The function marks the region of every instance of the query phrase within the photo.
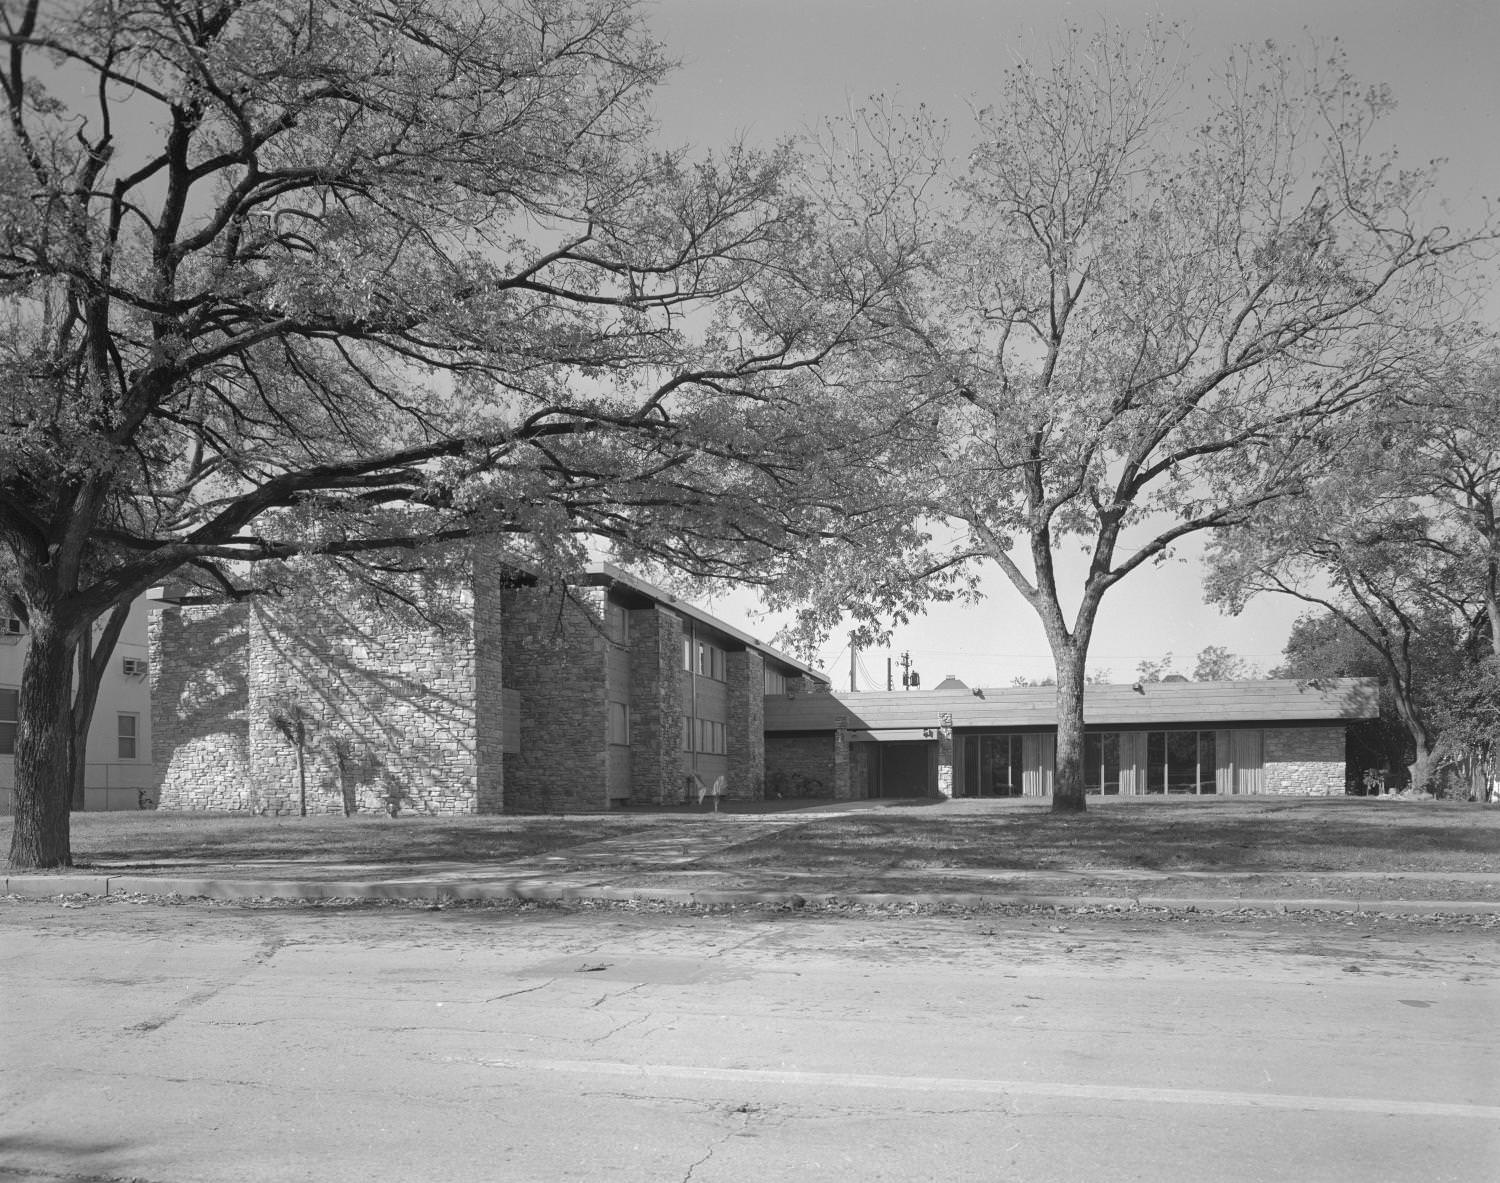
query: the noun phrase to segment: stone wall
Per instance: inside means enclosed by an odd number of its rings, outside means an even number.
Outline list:
[[[833,797],[835,793],[835,745],[832,733],[786,736],[769,735],[765,739],[766,798]]]
[[[764,675],[765,662],[761,654],[750,649],[728,652],[726,663],[728,696],[726,745],[729,763],[725,797],[737,800],[762,800],[765,794]]]
[[[1326,796],[1342,796],[1345,791],[1345,728],[1338,727],[1296,727],[1266,728],[1263,733],[1262,764],[1262,792],[1270,794]]]
[[[682,687],[681,673],[683,627],[681,617],[658,606],[630,612],[632,708],[632,801],[642,804],[676,804],[686,800],[685,777],[681,747]]]
[[[341,813],[346,793],[355,811],[375,812],[388,808],[431,814],[476,813],[480,808],[476,719],[476,657],[473,643],[471,598],[466,590],[450,593],[458,600],[443,627],[334,601],[255,604],[250,628],[250,753],[257,789],[272,814],[299,811],[295,745],[272,723],[272,713],[298,706],[310,720],[310,736],[305,749],[308,813]],[[333,749],[334,742],[345,744],[346,760],[342,776]]]
[[[261,804],[250,780],[247,608],[240,604],[154,611],[148,623],[152,752],[156,806],[162,810],[219,810],[259,813]]]
[[[160,809],[211,809],[278,815],[299,813],[303,791],[297,772],[297,747],[272,718],[302,718],[306,805],[309,814],[356,812],[380,812],[393,808],[436,815],[499,810],[503,788],[498,764],[488,770],[481,793],[476,725],[476,659],[472,604],[466,590],[430,591],[429,612],[398,615],[331,599],[255,602],[248,606],[164,609],[153,627],[153,720]]]
[[[485,814],[502,813],[505,802],[505,751],[514,749],[517,736],[506,733],[517,725],[513,712],[508,712],[504,665],[503,584],[493,563],[482,560],[476,564],[473,592],[473,637],[476,775],[476,811]]]
[[[607,775],[606,640],[603,615],[604,593],[598,589],[523,588],[505,591],[503,599],[506,622],[505,684],[520,690],[521,751],[507,756],[507,812],[597,811],[607,807]]]

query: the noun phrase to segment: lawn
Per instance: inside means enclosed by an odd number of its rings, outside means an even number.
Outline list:
[[[692,864],[695,870],[849,875],[989,870],[1258,872],[1403,871],[1500,873],[1500,808],[1450,802],[1256,797],[1211,799],[1154,798],[1092,799],[1084,815],[1054,815],[1046,802],[1023,800],[873,803],[868,811],[819,815],[719,850]],[[573,816],[280,818],[144,812],[77,814],[72,821],[72,849],[77,863],[173,867],[296,861],[312,864],[502,862],[628,835],[673,832],[714,821],[708,811],[633,809],[627,812]],[[793,803],[726,804],[726,812],[773,815]],[[0,818],[0,842],[9,843],[10,818]]]
[[[433,817],[315,816],[306,818],[151,812],[75,813],[71,826],[71,844],[75,865],[85,868],[94,863],[193,864],[305,861],[311,863],[389,863],[412,865],[446,861],[504,862],[544,852],[655,828],[653,819],[615,815],[576,817]],[[12,819],[0,817],[0,839],[8,849]]]
[[[950,869],[997,870],[1136,870],[1216,872],[1299,871],[1500,872],[1500,809],[1461,803],[1350,798],[1327,799],[1247,798],[1197,799],[1146,797],[1091,801],[1084,815],[1054,815],[1045,804],[1026,801],[953,801],[930,807],[898,809],[833,818],[734,846],[695,865],[724,870],[763,868],[792,872],[893,872]]]

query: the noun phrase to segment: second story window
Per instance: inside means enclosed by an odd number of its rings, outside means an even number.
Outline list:
[[[727,677],[727,656],[725,651],[707,642],[698,642],[697,669],[699,676],[706,677],[716,681],[725,681]]]

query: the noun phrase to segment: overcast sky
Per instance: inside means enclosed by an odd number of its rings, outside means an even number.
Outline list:
[[[1500,192],[1500,0],[1208,0],[1149,3],[1139,0],[1085,0],[1081,3],[1004,0],[646,0],[653,29],[682,67],[656,97],[666,140],[710,147],[740,136],[771,143],[883,92],[903,103],[924,102],[963,130],[970,106],[983,106],[995,96],[995,80],[1012,59],[1053,35],[1067,19],[1091,28],[1108,19],[1133,28],[1154,14],[1180,22],[1197,59],[1215,63],[1234,44],[1272,39],[1290,46],[1339,41],[1357,78],[1390,84],[1400,107],[1383,126],[1406,162],[1445,158],[1443,189],[1456,220],[1479,217],[1482,197]],[[1238,618],[1226,618],[1200,600],[1198,563],[1192,548],[1182,548],[1180,561],[1135,572],[1107,595],[1091,650],[1090,668],[1108,668],[1117,680],[1132,680],[1137,662],[1172,651],[1190,672],[1192,655],[1208,644],[1222,644],[1266,669],[1275,664],[1300,606],[1284,597],[1256,601]],[[938,610],[894,635],[894,652],[909,651],[927,686],[952,673],[971,685],[1005,685],[1016,675],[1038,677],[1052,670],[1046,643],[1032,611],[995,571],[984,607]],[[768,637],[777,622],[748,616],[753,601],[736,595],[705,606],[758,636]],[[848,686],[848,654],[842,638],[834,638],[821,656],[837,686]],[[862,661],[870,676],[884,682],[886,654],[870,653]]]

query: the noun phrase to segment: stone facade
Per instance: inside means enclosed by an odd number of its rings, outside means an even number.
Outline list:
[[[739,800],[763,800],[765,793],[764,676],[765,662],[760,654],[749,649],[727,654],[727,750],[729,765],[725,798]]]
[[[1341,727],[1314,727],[1266,728],[1263,732],[1261,792],[1272,794],[1326,796],[1342,796],[1345,792],[1345,729]]]
[[[503,790],[498,766],[480,775],[476,696],[478,656],[470,624],[440,628],[421,620],[408,623],[332,602],[255,603],[162,611],[153,625],[153,728],[157,746],[158,808],[222,810],[277,815],[300,813],[304,789],[297,770],[298,748],[276,721],[300,719],[307,813],[374,812],[389,809],[448,814],[499,810]],[[473,621],[467,601],[455,620]]]
[[[630,612],[630,670],[635,708],[632,720],[632,802],[644,804],[679,804],[686,800],[685,774],[681,746],[681,719],[683,712],[680,669],[682,658],[683,625],[680,617],[656,605]]]
[[[567,588],[521,587],[483,556],[465,584],[423,587],[421,609],[401,616],[370,611],[334,597],[227,606],[163,606],[152,623],[153,727],[159,808],[285,814],[299,811],[298,749],[274,720],[297,716],[307,723],[303,753],[308,813],[402,809],[428,814],[593,811],[624,804],[679,804],[689,799],[689,768],[710,784],[723,773],[728,799],[755,800],[765,794],[765,655],[700,616],[692,617],[693,636],[716,648],[711,670],[699,676],[684,669],[685,616],[637,582],[595,582]],[[713,746],[685,752],[683,721],[690,714],[705,724],[697,737]],[[818,767],[812,778],[829,794],[836,783],[833,768]]]
[[[156,774],[155,793],[159,809],[259,812],[260,804],[249,774],[248,609],[242,605],[187,608],[152,614],[149,629],[153,758]]]
[[[605,633],[603,592],[596,588],[523,588],[506,591],[502,604],[506,630],[505,683],[520,689],[521,750],[509,758],[507,810],[515,812],[574,812],[607,809],[608,758],[607,661],[609,642]]]

